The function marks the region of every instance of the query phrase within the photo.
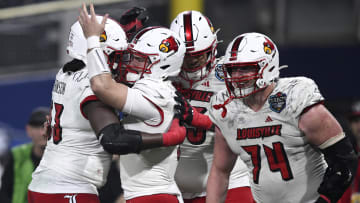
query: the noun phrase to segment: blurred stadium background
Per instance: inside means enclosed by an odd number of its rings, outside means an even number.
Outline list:
[[[97,14],[109,13],[112,18],[119,19],[122,13],[133,6],[145,7],[150,18],[148,25],[156,25],[169,26],[171,20],[179,12],[190,9],[200,10],[212,20],[215,29],[221,28],[217,38],[223,41],[218,47],[218,54],[222,55],[228,43],[239,34],[252,31],[261,32],[273,39],[278,46],[280,54],[280,64],[286,64],[290,67],[282,70],[281,76],[307,76],[313,78],[319,86],[321,91],[327,100],[325,104],[339,120],[347,132],[346,114],[352,101],[360,98],[358,84],[360,67],[357,61],[360,57],[360,0],[206,0],[97,0],[89,1],[67,0],[0,0],[0,90],[1,96],[0,119],[0,128],[6,129],[11,139],[11,146],[29,141],[23,130],[32,109],[38,106],[49,106],[51,101],[51,93],[54,77],[59,68],[69,59],[66,54],[67,39],[70,27],[76,20],[81,2],[94,2]]]

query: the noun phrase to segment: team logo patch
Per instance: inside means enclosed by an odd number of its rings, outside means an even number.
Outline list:
[[[174,37],[171,36],[166,39],[162,40],[161,44],[159,46],[159,50],[162,52],[167,53],[171,51],[172,51],[176,52],[178,49],[178,45],[174,38]]]
[[[217,64],[215,67],[215,75],[218,80],[223,81],[224,81],[224,76],[223,67],[222,69],[223,64]]]
[[[107,39],[107,35],[105,31],[100,35],[100,42],[105,42]]]
[[[284,109],[286,105],[286,101],[287,95],[284,93],[279,92],[274,95],[271,95],[268,100],[270,107],[271,110],[275,112],[279,113]]]

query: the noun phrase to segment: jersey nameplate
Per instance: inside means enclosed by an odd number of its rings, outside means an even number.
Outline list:
[[[271,126],[264,126],[260,127],[250,128],[237,129],[237,135],[236,140],[255,139],[259,138],[263,138],[272,136],[276,135],[281,136],[281,131],[282,125],[273,125]]]
[[[56,80],[54,84],[53,89],[52,91],[58,94],[64,95],[66,86],[66,83],[62,82],[63,81]]]
[[[199,101],[206,102],[210,102],[210,100],[214,93],[209,91],[195,90],[191,89],[191,90],[184,92],[183,94],[186,99]]]

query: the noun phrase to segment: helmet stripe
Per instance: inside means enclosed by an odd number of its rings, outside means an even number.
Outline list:
[[[192,27],[192,13],[190,10],[188,13],[184,14],[183,18],[184,24],[184,28],[185,44],[187,48],[187,51],[191,51],[194,50],[193,34]]]
[[[140,37],[146,33],[148,31],[154,29],[162,27],[160,26],[151,26],[153,27],[149,27],[142,30],[137,33],[134,37],[132,41],[132,43],[136,44]]]
[[[230,61],[237,60],[237,55],[239,46],[243,38],[243,36],[238,37],[236,40],[235,40],[233,45],[231,49],[231,54]]]

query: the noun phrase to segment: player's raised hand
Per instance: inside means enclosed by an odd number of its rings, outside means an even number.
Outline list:
[[[79,22],[81,26],[85,37],[87,38],[91,36],[100,36],[104,31],[106,21],[108,17],[108,14],[105,14],[103,18],[101,23],[98,22],[96,16],[96,15],[93,4],[90,4],[90,16],[88,13],[85,3],[83,3],[82,6],[83,7],[79,9],[80,14],[78,18]]]

